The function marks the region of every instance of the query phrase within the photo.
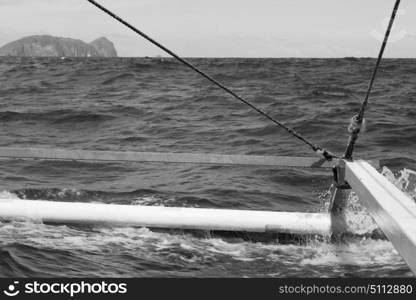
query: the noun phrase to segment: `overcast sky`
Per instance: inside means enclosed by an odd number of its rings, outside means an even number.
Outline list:
[[[180,55],[190,57],[314,57],[377,56],[384,29],[382,25],[387,23],[395,0],[96,0],[121,16]],[[85,0],[0,0],[0,45],[28,35],[45,34],[81,39],[87,42],[104,35],[114,42],[120,56],[145,56],[164,55],[161,51],[100,11]],[[392,42],[387,46],[386,57],[416,57],[416,0],[403,0],[392,36]]]

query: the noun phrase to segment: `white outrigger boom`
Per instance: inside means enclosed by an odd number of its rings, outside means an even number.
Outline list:
[[[416,273],[416,203],[395,186],[386,178],[377,172],[371,165],[364,161],[357,161],[353,162],[346,162],[345,167],[345,179],[350,185],[361,201],[387,237],[405,260],[415,275]]]
[[[51,223],[78,224],[106,224],[116,226],[126,226],[207,230],[233,231],[248,232],[275,232],[284,233],[329,235],[331,231],[331,223],[329,214],[321,213],[309,213],[241,210],[179,207],[147,206],[106,204],[73,202],[65,202],[30,200],[3,199],[0,203],[0,217],[8,219],[31,219]]]

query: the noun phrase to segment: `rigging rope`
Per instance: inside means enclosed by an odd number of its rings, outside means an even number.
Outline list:
[[[323,156],[327,160],[331,160],[337,156],[313,143],[298,132],[294,129],[289,127],[281,122],[275,119],[262,110],[258,108],[247,100],[243,98],[234,92],[229,88],[220,82],[210,76],[186,60],[182,58],[161,44],[138,29],[109,10],[93,0],[86,0],[107,14],[132,30],[176,59],[210,81],[223,90],[237,99],[250,107],[254,110],[268,119],[280,127],[284,129],[289,133],[311,147],[315,152]]]
[[[381,62],[386,45],[396,16],[399,5],[401,0],[396,0],[393,10],[382,44],[371,78],[365,97],[361,105],[359,113],[352,118],[348,130],[350,134],[348,141],[347,147],[345,152],[343,158],[348,160],[352,160],[352,156],[354,149],[355,143],[357,139],[363,123],[364,118],[365,110],[367,106],[369,98],[378,69]]]

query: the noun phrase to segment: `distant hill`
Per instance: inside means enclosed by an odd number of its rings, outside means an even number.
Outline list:
[[[101,37],[91,42],[90,44],[102,54],[102,56],[107,57],[117,57],[117,53],[113,43],[111,41],[104,37]]]
[[[78,39],[65,38],[61,37],[56,37],[48,35],[35,35],[22,38],[18,40],[8,43],[0,48],[0,56],[27,56],[34,57],[38,56],[45,57],[117,57],[117,52],[112,42],[104,37],[99,38],[89,43],[83,41]]]

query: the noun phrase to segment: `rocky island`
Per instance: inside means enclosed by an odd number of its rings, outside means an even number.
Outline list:
[[[14,56],[45,57],[117,57],[117,52],[112,42],[105,37],[101,37],[89,43],[77,39],[58,37],[47,35],[35,35],[22,38],[0,47],[0,56]]]

